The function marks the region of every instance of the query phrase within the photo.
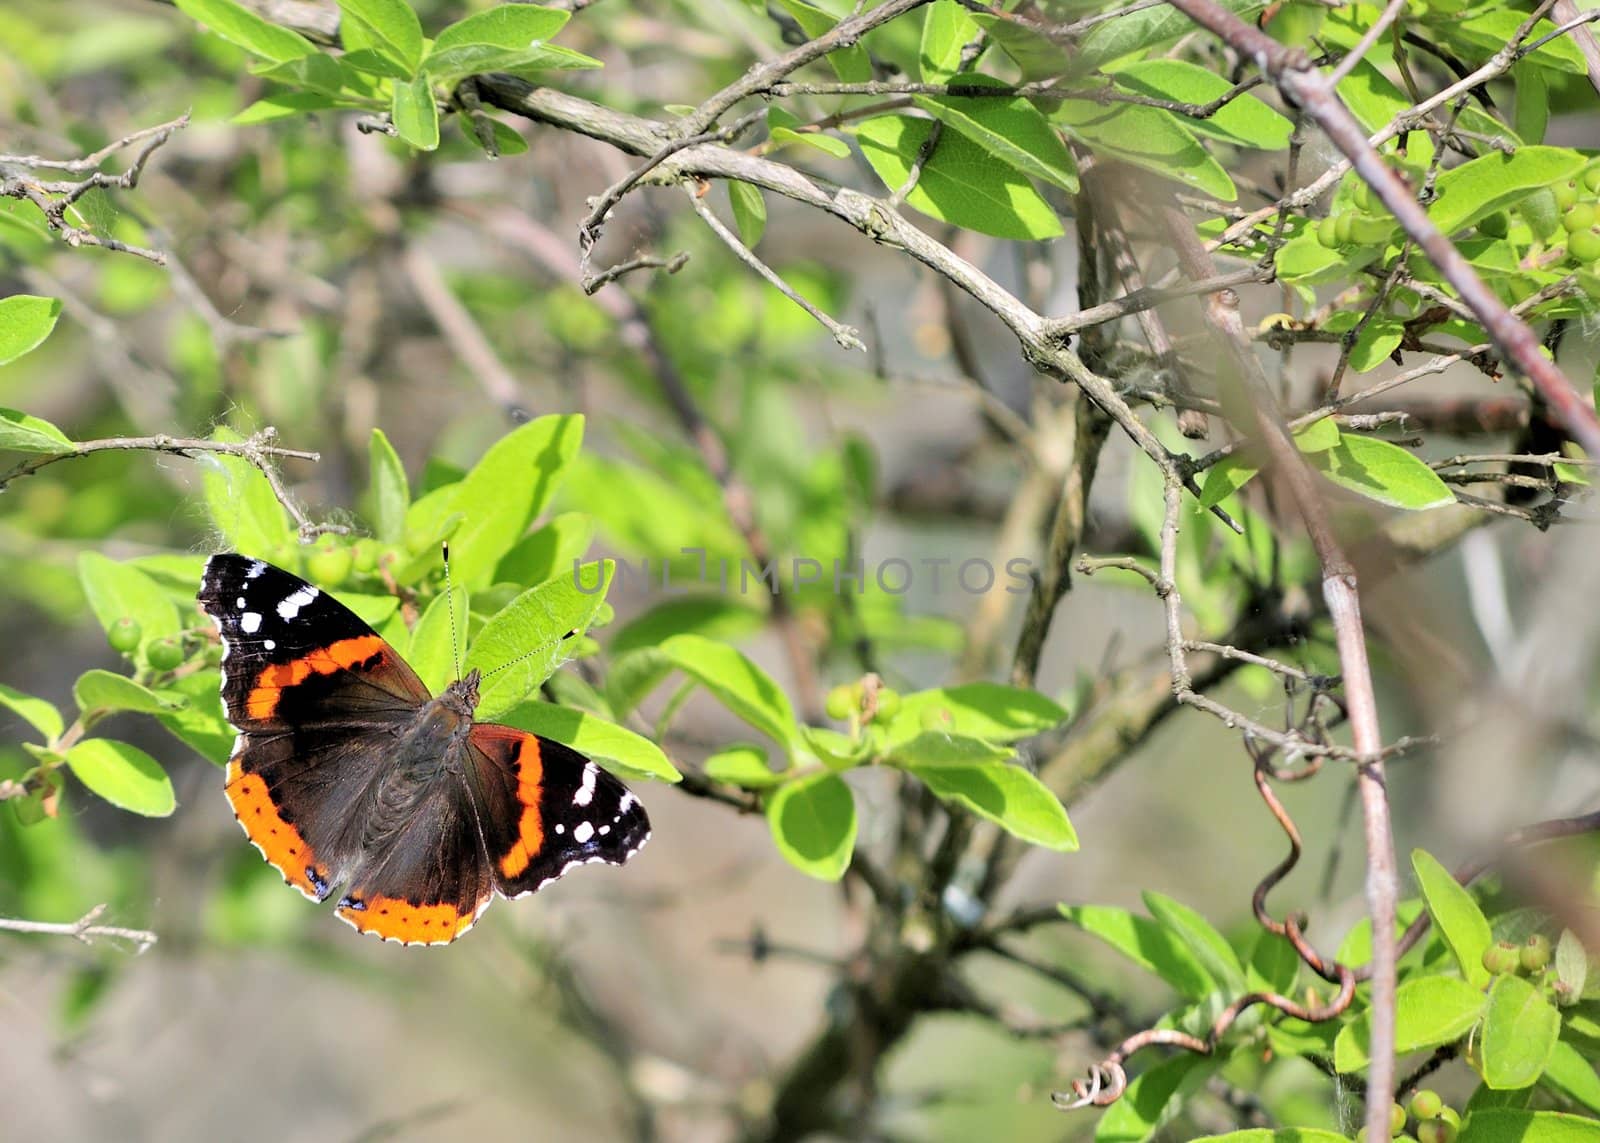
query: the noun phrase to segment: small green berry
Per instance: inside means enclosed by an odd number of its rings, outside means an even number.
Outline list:
[[[377,541],[367,538],[363,538],[355,542],[352,546],[352,553],[353,567],[356,572],[364,574],[374,571],[378,563],[379,547]]]
[[[1519,950],[1509,942],[1501,941],[1487,947],[1482,954],[1481,962],[1484,968],[1492,975],[1500,975],[1515,972],[1519,963]]]
[[[130,654],[138,648],[142,638],[142,626],[130,616],[124,616],[115,621],[107,633],[107,639],[113,650],[125,655]]]
[[[1452,1107],[1446,1104],[1440,1113],[1439,1118],[1458,1131],[1461,1125],[1461,1119],[1460,1114]]]
[[[842,684],[832,688],[827,694],[825,702],[825,712],[829,718],[839,721],[847,720],[857,707],[852,691],[852,684]]]
[[[1317,225],[1316,232],[1317,241],[1322,246],[1329,249],[1335,249],[1339,246],[1338,228],[1339,222],[1338,217],[1330,215],[1320,220]]]
[[[1336,232],[1339,245],[1346,246],[1354,243],[1354,216],[1348,212],[1338,216],[1336,224]]]
[[[1600,166],[1590,168],[1583,173],[1581,180],[1583,187],[1592,194],[1600,194]]]
[[[1600,217],[1593,202],[1579,202],[1563,211],[1560,224],[1570,233],[1590,229]]]
[[[1418,1143],[1454,1143],[1459,1129],[1443,1118],[1432,1118],[1418,1125],[1417,1134]]]
[[[1600,260],[1600,235],[1594,227],[1570,234],[1568,241],[1568,249],[1571,256],[1580,263],[1590,263]]]
[[[1558,182],[1551,187],[1556,200],[1558,210],[1564,212],[1576,203],[1579,196],[1578,183],[1574,180],[1569,179]]]
[[[352,570],[354,561],[352,551],[347,547],[330,538],[321,542],[313,549],[306,562],[308,578],[322,588],[337,588],[347,580]]]
[[[1421,1089],[1414,1094],[1410,1102],[1410,1112],[1418,1121],[1436,1119],[1444,1105],[1442,1098],[1437,1092],[1430,1089]]]
[[[883,688],[878,692],[877,701],[876,721],[887,721],[895,717],[901,708],[902,702],[900,694],[895,690],[888,688]]]
[[[175,669],[184,661],[185,655],[181,645],[176,639],[164,638],[152,642],[147,649],[146,656],[151,667],[163,671]]]
[[[1519,951],[1519,961],[1523,970],[1532,973],[1540,972],[1549,965],[1551,957],[1550,940],[1541,934],[1533,934],[1527,938],[1526,942]]]
[[[1390,1128],[1392,1136],[1399,1136],[1404,1130],[1407,1120],[1407,1113],[1404,1107],[1398,1103],[1392,1103],[1390,1117]]]

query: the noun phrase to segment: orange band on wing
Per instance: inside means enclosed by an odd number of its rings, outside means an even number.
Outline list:
[[[359,931],[408,944],[447,944],[473,925],[476,919],[476,913],[462,913],[454,904],[414,905],[402,899],[378,896],[366,900],[364,909],[343,904],[336,910],[339,916]]]
[[[519,834],[516,844],[500,860],[500,871],[507,878],[518,878],[529,866],[533,857],[543,847],[544,837],[541,812],[539,808],[542,794],[542,767],[537,739],[530,735],[521,739],[515,761],[519,782],[516,796],[522,807],[518,828]]]
[[[284,820],[271,798],[267,783],[260,775],[244,773],[235,758],[229,762],[226,792],[235,814],[250,840],[260,851],[266,860],[284,876],[285,880],[313,900],[323,900],[327,891],[327,871],[318,865],[311,849],[295,826]]]
[[[272,717],[276,710],[283,690],[300,683],[313,674],[330,674],[353,667],[381,653],[385,645],[381,637],[371,634],[339,641],[301,658],[270,665],[262,670],[246,698],[246,714],[251,718],[264,720]]]

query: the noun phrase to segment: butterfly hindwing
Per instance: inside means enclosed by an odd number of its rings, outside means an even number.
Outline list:
[[[529,894],[581,863],[624,864],[649,838],[650,825],[642,804],[620,781],[578,752],[558,742],[499,724],[479,723],[472,728],[467,769],[468,786],[478,813],[496,889],[508,899]]]

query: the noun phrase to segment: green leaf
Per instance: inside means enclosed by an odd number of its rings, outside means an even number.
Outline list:
[[[25,294],[17,294],[0,299],[0,365],[6,364],[33,350],[47,338],[54,328],[61,311],[61,302],[57,299]]]
[[[887,756],[888,761],[901,766],[973,766],[994,762],[1006,762],[1015,755],[1011,747],[991,743],[981,739],[935,730],[928,730],[893,744]]]
[[[1095,25],[1079,40],[1074,57],[1075,70],[1085,71],[1195,32],[1197,27],[1186,15],[1164,4],[1152,8],[1134,11],[1122,17]],[[1266,0],[1219,0],[1218,7],[1241,17],[1252,15],[1266,6]]]
[[[1538,1081],[1553,1052],[1560,1032],[1561,1020],[1558,1010],[1546,1000],[1535,985],[1521,976],[1503,974],[1496,977],[1490,987],[1481,1040],[1482,1061],[1480,1070],[1485,1084],[1494,1090],[1512,1090],[1526,1087]]]
[[[1593,1064],[1574,1046],[1558,1039],[1546,1064],[1541,1080],[1543,1084],[1553,1088],[1569,1099],[1586,1107],[1592,1111],[1600,1112],[1600,1079]]]
[[[735,221],[741,240],[747,247],[754,248],[762,238],[767,220],[767,210],[765,202],[759,189],[751,184],[735,180],[727,182],[727,189]]]
[[[850,146],[843,140],[818,131],[801,132],[791,129],[801,121],[778,106],[768,108],[769,139],[773,149],[791,145],[805,145],[822,151],[836,158],[849,158]]]
[[[1514,127],[1518,136],[1529,144],[1539,144],[1544,141],[1551,112],[1548,81],[1543,69],[1525,61],[1512,66],[1511,73],[1515,85],[1514,110]]]
[[[1582,1116],[1553,1112],[1537,1112],[1509,1109],[1489,1109],[1468,1114],[1456,1143],[1600,1143],[1600,1122]]]
[[[1575,1004],[1584,994],[1588,976],[1588,958],[1580,940],[1570,929],[1563,929],[1556,944],[1554,959],[1557,980],[1563,988],[1556,993],[1558,1003],[1565,1005]]]
[[[751,789],[765,789],[784,781],[783,775],[770,769],[765,751],[756,746],[748,744],[734,744],[714,753],[705,760],[703,767],[706,777],[716,781]]]
[[[1121,159],[1162,176],[1199,189],[1224,202],[1234,202],[1238,193],[1230,177],[1177,116],[1161,108],[1126,104],[1101,105],[1092,101],[1064,100],[1051,118],[1090,149]]]
[[[1208,509],[1220,503],[1243,487],[1260,472],[1259,464],[1243,449],[1227,455],[1207,470],[1199,504],[1202,509]]]
[[[158,714],[157,719],[168,731],[215,765],[225,765],[232,752],[237,734],[226,718],[221,701],[217,671],[207,671],[176,678],[162,693],[185,701],[187,705]]]
[[[1284,995],[1292,995],[1299,978],[1301,961],[1293,946],[1286,938],[1264,931],[1259,934],[1246,967],[1246,986],[1251,991],[1269,991]]]
[[[298,33],[271,23],[232,0],[173,0],[179,9],[223,39],[259,57],[276,62],[280,62],[317,54],[316,47]]]
[[[1215,990],[1216,985],[1188,947],[1160,923],[1121,908],[1091,905],[1073,906],[1063,904],[1058,907],[1065,918],[1105,942],[1142,967],[1163,979],[1181,995],[1191,1000],[1199,1000]]]
[[[1472,225],[1554,184],[1575,177],[1589,161],[1574,149],[1545,146],[1522,146],[1510,154],[1492,151],[1441,173],[1435,183],[1435,199],[1428,207],[1429,218],[1445,233],[1450,234]]]
[[[833,50],[825,58],[842,82],[866,82],[873,79],[873,70],[870,56],[863,46],[857,44]],[[831,31],[837,22],[831,15],[803,0],[778,0],[778,2],[798,24],[808,39],[816,39]]]
[[[234,116],[229,122],[236,125],[251,125],[299,116],[312,111],[325,110],[356,105],[353,101],[320,91],[277,91],[256,101]]]
[[[391,113],[394,126],[400,138],[418,150],[429,151],[436,149],[439,143],[439,126],[438,113],[429,75],[423,74],[405,83],[394,82]]]
[[[98,711],[102,712],[129,711],[152,714],[166,712],[182,705],[181,701],[171,698],[165,698],[131,678],[101,669],[92,669],[83,673],[74,684],[74,698],[82,712]]]
[[[492,577],[494,582],[533,585],[563,574],[570,575],[587,551],[594,535],[594,523],[591,517],[580,513],[564,513],[554,517],[518,542],[501,560]]]
[[[406,514],[410,504],[410,492],[407,476],[398,455],[381,429],[374,427],[369,442],[369,492],[375,536],[382,541],[396,544],[404,539]]]
[[[980,27],[957,0],[937,0],[926,9],[920,49],[920,72],[922,81],[928,83],[944,83],[956,74],[963,48],[980,34]]]
[[[292,544],[297,538],[285,510],[262,472],[242,457],[207,452],[202,462],[203,484],[206,503],[212,522],[230,549],[243,553],[257,555],[266,554],[278,546]],[[236,442],[242,438],[227,428],[219,428],[213,435],[214,440]]]
[[[88,789],[113,805],[148,817],[165,817],[172,813],[176,805],[175,795],[169,778],[156,760],[130,744],[110,739],[89,739],[76,744],[67,753],[66,760],[75,775]]]
[[[1241,994],[1245,987],[1245,973],[1237,954],[1222,935],[1198,912],[1170,897],[1151,891],[1144,891],[1142,898],[1153,917],[1187,946],[1214,981],[1229,995]]]
[[[1455,502],[1453,494],[1433,470],[1405,449],[1386,441],[1344,433],[1338,447],[1311,455],[1312,464],[1333,482],[1381,504],[1413,510],[1424,510]]]
[[[1482,964],[1482,955],[1493,939],[1489,923],[1468,890],[1458,883],[1444,866],[1422,849],[1414,849],[1411,854],[1412,864],[1418,883],[1438,932],[1451,951],[1466,981],[1479,988],[1488,986],[1491,976]]]
[[[263,79],[336,97],[348,97],[345,87],[357,84],[365,86],[366,82],[357,68],[347,65],[344,58],[337,59],[319,52],[279,62],[256,64],[251,70],[253,74]],[[382,59],[374,53],[366,53],[376,59]],[[387,68],[395,69],[395,65],[384,63]]]
[[[909,205],[933,218],[996,237],[1015,239],[1046,239],[1060,236],[1064,231],[1054,211],[1025,178],[1011,168],[995,163],[988,152],[959,132],[945,130],[924,165],[919,180],[905,200]],[[906,183],[912,168],[932,130],[930,121],[889,114],[860,123],[855,130],[866,159],[890,191],[897,191]]]
[[[521,49],[514,49],[482,44],[465,44],[440,50],[436,48],[423,64],[424,72],[443,84],[452,85],[462,77],[490,72],[505,72],[518,75],[554,70],[575,70],[599,68],[603,66],[602,61],[558,45],[545,44]]]
[[[1049,182],[1073,194],[1078,190],[1077,164],[1041,111],[1026,99],[983,96],[916,96],[912,97],[917,105],[994,156],[1023,174]],[[1003,86],[988,77],[978,75],[962,81],[963,87]]]
[[[614,655],[658,644],[675,635],[690,634],[726,641],[755,632],[764,625],[764,614],[734,598],[712,594],[708,596],[685,596],[664,601],[621,627],[610,637],[608,649]]]
[[[145,573],[127,564],[113,561],[95,552],[83,552],[78,561],[79,577],[91,608],[104,629],[108,631],[123,616],[131,617],[141,626],[145,647],[153,640],[177,636],[181,629],[176,608],[162,588]]]
[[[446,512],[463,514],[464,520],[452,536],[452,570],[458,582],[474,590],[487,585],[496,566],[545,507],[578,451],[585,423],[582,415],[553,415],[538,418],[516,429],[494,444],[456,487]]]
[[[1073,69],[1072,57],[1056,42],[1011,17],[982,12],[969,12],[971,17],[1020,69],[1022,80],[1029,81],[1054,79]]]
[[[1059,799],[1024,767],[1006,762],[964,763],[906,762],[904,767],[916,776],[940,799],[957,804],[978,816],[996,824],[1023,841],[1064,852],[1076,851],[1078,838]]]
[[[1296,1127],[1273,1130],[1264,1128],[1248,1129],[1196,1138],[1192,1143],[1348,1143],[1348,1137],[1335,1132],[1321,1129]]]
[[[1337,89],[1339,95],[1368,135],[1376,133],[1410,108],[1412,100],[1367,59],[1362,59],[1339,83]],[[1409,134],[1406,138],[1406,158],[1411,163],[1424,167],[1432,160],[1434,150],[1431,140],[1426,138],[1414,139]],[[1326,77],[1330,68],[1321,73]]]
[[[520,594],[487,621],[466,656],[463,671],[483,670],[478,717],[490,720],[526,699],[568,656],[567,633],[585,631],[600,610],[615,567],[610,560],[596,565],[590,565],[582,581],[585,586],[597,584],[600,589],[586,593],[571,576],[558,577]]]
[[[570,11],[527,4],[506,3],[467,17],[441,31],[434,43],[434,51],[470,44],[486,45],[515,50],[528,49],[552,38],[565,26],[571,15]]]
[[[50,742],[59,738],[64,728],[64,721],[58,709],[47,700],[31,696],[0,683],[0,704],[22,718]]]
[[[456,677],[455,658],[468,630],[468,599],[466,589],[455,587],[449,592],[442,592],[433,599],[411,630],[408,648],[405,657],[431,694],[437,694]],[[452,601],[455,614],[451,615]]]
[[[683,634],[667,639],[659,648],[667,660],[707,689],[735,714],[793,754],[801,743],[792,707],[786,694],[768,674],[735,648],[697,635]]]
[[[1180,1090],[1195,1072],[1208,1072],[1218,1066],[1215,1062],[1191,1053],[1183,1053],[1156,1064],[1132,1079],[1122,1097],[1109,1107],[1094,1128],[1094,1143],[1142,1143],[1150,1138],[1166,1120]]]
[[[520,704],[500,717],[504,723],[553,739],[587,755],[614,763],[629,774],[653,778],[672,783],[681,782],[682,775],[656,743],[634,732],[576,708],[535,701]]]
[[[353,49],[369,46],[369,43],[352,43],[351,24],[358,26],[371,46],[403,67],[406,78],[415,75],[422,58],[423,46],[423,33],[416,15],[406,0],[337,0],[342,14],[341,35],[346,47]]]
[[[1482,1015],[1487,1000],[1483,992],[1464,981],[1452,977],[1428,976],[1402,983],[1397,992],[1396,1023],[1396,1051],[1400,1054],[1431,1048],[1456,1041],[1476,1025]],[[1365,1013],[1341,1029],[1335,1043],[1334,1065],[1341,1074],[1363,1069],[1369,1061],[1370,1015]]]
[[[957,734],[999,742],[1014,742],[1057,727],[1070,716],[1067,710],[1037,691],[989,682],[978,682],[916,692],[904,696],[899,710],[889,724],[886,733],[890,744],[914,738],[924,731],[922,721],[929,711],[943,711],[949,715],[948,730]]]
[[[1381,314],[1366,324],[1357,335],[1349,357],[1349,366],[1358,374],[1368,372],[1389,360],[1402,341],[1405,333],[1405,323],[1401,318]]]
[[[657,646],[647,646],[614,656],[605,680],[605,697],[614,712],[620,717],[629,713],[673,671],[674,664]]]
[[[1465,44],[1486,57],[1505,49],[1506,44],[1516,39],[1525,14],[1487,5],[1482,11],[1465,19],[1446,21],[1440,27],[1446,39]],[[1555,35],[1556,26],[1547,19],[1536,21],[1525,42],[1544,41],[1537,50],[1523,57],[1523,62],[1543,67],[1552,72],[1583,76],[1586,64],[1581,52],[1568,36]]]
[[[1207,104],[1229,92],[1232,86],[1225,77],[1212,70],[1187,61],[1174,59],[1145,59],[1119,64],[1112,74],[1118,85],[1128,90],[1155,98],[1190,104]],[[1183,124],[1192,132],[1232,144],[1265,150],[1280,150],[1288,146],[1293,130],[1292,123],[1255,96],[1245,93],[1225,104],[1209,118],[1180,117]]]
[[[836,775],[824,772],[785,783],[767,798],[765,812],[776,845],[782,856],[804,874],[826,881],[838,881],[850,863],[857,832],[856,810],[850,788]]]
[[[0,407],[0,450],[45,454],[65,454],[73,451],[73,443],[54,425],[41,419],[19,411]]]

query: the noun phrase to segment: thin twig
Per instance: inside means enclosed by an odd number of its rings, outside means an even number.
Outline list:
[[[87,944],[92,944],[98,939],[124,940],[134,943],[136,956],[158,942],[158,935],[151,931],[95,924],[108,908],[103,903],[93,907],[76,922],[64,923],[41,922],[0,917],[0,930],[18,933],[69,936]]]

